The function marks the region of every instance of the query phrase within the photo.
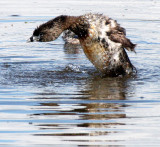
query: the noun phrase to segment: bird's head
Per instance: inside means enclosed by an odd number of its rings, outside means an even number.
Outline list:
[[[45,42],[52,41],[58,38],[61,33],[66,29],[74,22],[72,18],[73,17],[69,17],[67,16],[62,15],[57,17],[56,18],[49,21],[43,24],[42,24],[33,31],[33,35],[30,37],[28,41],[31,42],[37,41],[40,42]]]
[[[35,41],[40,42],[47,42],[55,40],[59,35],[57,37],[56,30],[55,32],[54,28],[50,28],[45,26],[46,25],[42,25],[38,27],[33,31],[33,33],[31,37],[30,37],[28,41],[31,42],[35,42],[33,41],[37,42]]]

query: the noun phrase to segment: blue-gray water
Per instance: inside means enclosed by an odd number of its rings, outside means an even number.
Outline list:
[[[74,8],[76,1],[65,1],[62,8],[57,4],[56,9],[51,17],[51,11],[47,10],[52,8],[49,4],[39,1],[35,2],[31,1],[24,3],[23,8],[16,0],[13,4],[8,1],[1,3],[0,34],[1,37],[0,42],[0,146],[25,146],[29,147],[50,146],[65,147],[118,145],[119,146],[160,146],[160,50],[160,21],[158,9],[160,5],[158,1],[144,1],[144,4],[137,1],[138,6],[134,7],[135,3],[123,3],[123,1],[118,5],[116,0],[106,3],[102,1],[101,7],[104,14],[110,15],[117,19],[120,24],[126,28],[128,37],[135,43],[137,43],[136,54],[132,53],[128,53],[132,62],[137,69],[137,75],[129,77],[109,78],[102,78],[85,56],[82,49],[76,46],[66,46],[60,36],[56,41],[44,43],[25,43],[36,26],[56,16],[61,12],[71,14],[75,11],[75,16],[80,13],[93,12],[96,4],[93,0],[93,4],[87,5],[79,2],[79,10]],[[110,6],[108,12],[103,6],[107,7],[109,5],[115,6],[115,12]],[[34,4],[39,4],[37,11],[29,5]],[[122,13],[117,14],[118,10]],[[71,10],[70,5],[74,7]],[[143,8],[141,11],[137,8]],[[81,5],[86,7],[80,7]],[[45,15],[42,15],[43,11]]]

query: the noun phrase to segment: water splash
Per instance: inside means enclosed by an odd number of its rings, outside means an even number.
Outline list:
[[[66,71],[73,72],[84,73],[88,72],[83,69],[80,69],[80,66],[76,65],[74,65],[70,63],[71,64],[68,64],[65,68]]]

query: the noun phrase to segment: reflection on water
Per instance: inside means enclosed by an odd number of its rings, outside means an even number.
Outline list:
[[[126,80],[109,78],[104,79],[97,77],[91,77],[93,78],[84,80],[83,87],[77,89],[83,89],[80,91],[78,91],[78,97],[71,97],[67,98],[63,97],[58,101],[55,95],[59,96],[61,93],[55,93],[52,91],[48,91],[49,95],[48,98],[44,92],[42,95],[38,95],[40,101],[42,99],[47,101],[50,100],[54,102],[49,102],[41,103],[41,109],[48,109],[51,113],[40,113],[32,114],[33,118],[35,116],[43,117],[46,116],[55,120],[55,123],[49,123],[38,125],[41,129],[61,129],[61,132],[51,133],[44,135],[59,136],[95,136],[106,135],[112,132],[116,133],[116,131],[112,131],[106,130],[110,127],[116,125],[124,125],[124,123],[119,123],[114,120],[120,118],[125,118],[126,115],[123,109],[128,105],[119,103],[119,100],[125,100],[125,88]],[[78,131],[70,133],[71,129],[75,129]],[[55,97],[51,97],[52,94]],[[59,124],[56,123],[58,120]],[[38,135],[43,135],[41,134],[35,134]]]
[[[71,55],[75,54],[79,54],[82,50],[80,45],[76,44],[65,43],[64,46],[64,52],[67,54],[71,54]]]
[[[43,43],[26,43],[26,41],[35,27],[41,23],[36,21],[37,17],[24,17],[20,15],[15,17],[10,20],[11,15],[3,21],[4,17],[1,21],[1,28],[0,32],[3,36],[0,41],[0,110],[0,146],[31,146],[29,147],[54,146],[74,147],[81,146],[105,146],[109,145],[128,146],[154,146],[160,144],[160,129],[160,91],[160,77],[159,73],[160,69],[159,62],[159,38],[160,30],[157,29],[160,22],[156,20],[154,21],[135,19],[132,20],[123,18],[119,22],[126,28],[128,33],[133,41],[138,44],[137,49],[137,54],[129,54],[131,60],[137,69],[138,73],[129,77],[119,77],[115,78],[101,77],[101,75],[86,58],[80,46],[65,44],[60,36],[55,42]],[[38,17],[39,21],[47,20],[51,17]]]

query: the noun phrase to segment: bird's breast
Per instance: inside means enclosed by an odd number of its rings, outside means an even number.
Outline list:
[[[95,41],[88,37],[89,38],[87,38],[84,40],[80,40],[81,44],[85,54],[95,67],[103,73],[104,72],[105,72],[109,62],[109,58],[108,51],[105,50],[107,49],[103,47],[99,42]]]

